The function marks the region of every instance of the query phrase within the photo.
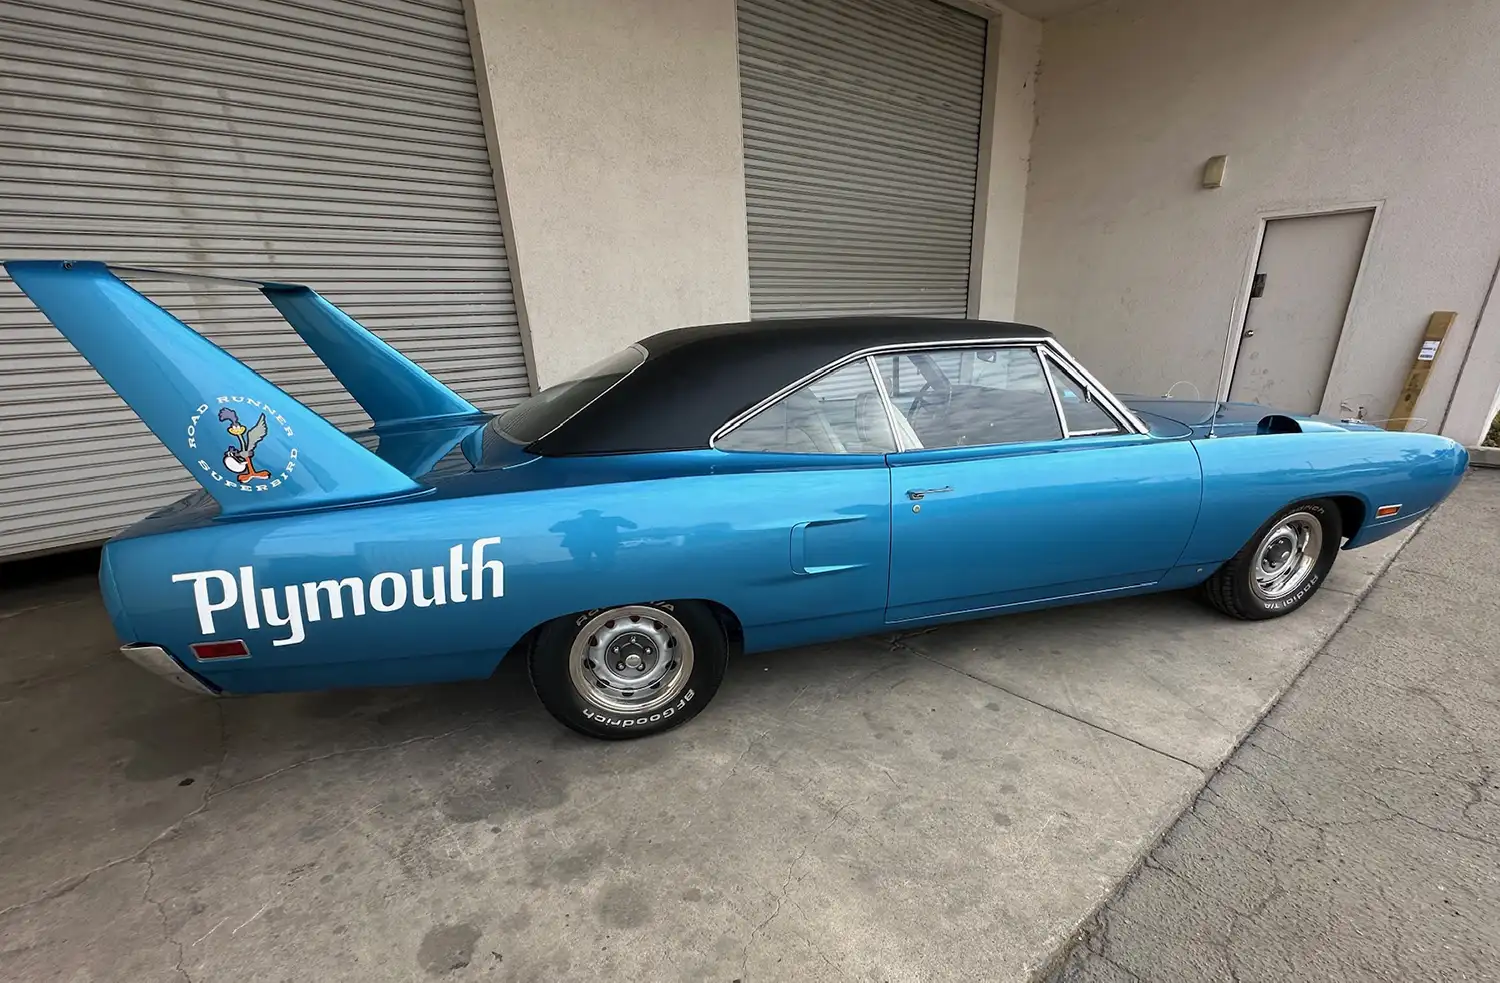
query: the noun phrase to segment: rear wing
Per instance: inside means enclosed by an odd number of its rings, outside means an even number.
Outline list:
[[[228,282],[254,287],[268,299],[374,421],[376,430],[477,422],[487,416],[307,286],[110,266],[102,262],[6,261],[4,270],[219,504],[225,517],[292,511],[417,495],[429,491],[126,283],[116,273],[170,280]]]

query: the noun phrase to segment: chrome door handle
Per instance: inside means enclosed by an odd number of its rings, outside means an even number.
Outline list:
[[[920,489],[909,490],[905,493],[910,500],[921,500],[931,494],[947,493],[954,491],[950,485],[938,488]]]

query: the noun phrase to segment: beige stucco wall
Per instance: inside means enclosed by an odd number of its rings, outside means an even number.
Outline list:
[[[1433,310],[1460,312],[1416,411],[1438,429],[1500,252],[1500,4],[1491,0],[1215,0],[1110,0],[1045,26],[1018,301],[1018,316],[1052,328],[1115,388],[1160,393],[1179,378],[1192,381],[1206,396],[1219,390],[1219,368],[1252,255],[1259,219],[1264,213],[1381,200],[1368,263],[1332,373],[1324,410],[1361,394],[1371,416],[1383,416],[1394,401]],[[1468,441],[1476,435],[1500,378],[1500,317],[1491,316],[1473,347],[1464,400],[1455,400],[1445,432]],[[1230,155],[1227,187],[1213,192],[1198,187],[1202,164],[1214,154]]]
[[[545,386],[624,345],[660,329],[748,317],[748,254],[733,0],[469,0],[470,25],[501,189],[508,246],[536,383]]]
[[[1490,422],[1500,408],[1500,264],[1497,264],[1496,277],[1492,279],[1488,298],[1476,329],[1473,335],[1458,383],[1453,392],[1444,430],[1446,434],[1471,446],[1476,445],[1486,438]]]
[[[1015,13],[996,3],[977,8],[989,16],[984,117],[981,130],[980,174],[977,188],[975,241],[970,288],[970,315],[982,318],[1008,321],[1015,317],[1024,217],[1035,110],[1036,78],[1043,33],[1041,23]]]
[[[662,328],[748,317],[748,261],[734,0],[468,0],[470,26],[502,206],[521,318],[535,381],[545,386],[620,346]],[[993,19],[970,307],[977,316],[1007,320],[1014,316],[1042,25],[992,0],[969,0],[958,4]]]

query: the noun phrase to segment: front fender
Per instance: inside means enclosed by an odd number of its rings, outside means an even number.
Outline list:
[[[1374,431],[1327,430],[1308,433],[1270,434],[1196,441],[1204,471],[1203,515],[1185,554],[1183,564],[1220,564],[1234,555],[1269,516],[1288,504],[1311,498],[1353,498],[1363,505],[1365,518],[1346,546],[1354,549],[1392,534],[1445,499],[1461,479],[1467,464],[1467,454],[1457,442],[1435,435]],[[1402,511],[1391,520],[1376,520],[1376,512],[1382,505],[1402,505]]]

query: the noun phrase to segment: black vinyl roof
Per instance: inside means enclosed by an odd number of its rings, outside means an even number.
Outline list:
[[[966,319],[883,316],[761,320],[680,328],[659,333],[640,341],[647,357],[632,373],[551,433],[530,444],[528,450],[542,455],[564,456],[707,448],[713,434],[729,420],[788,386],[830,364],[867,349],[908,344],[978,341],[1046,340],[1051,332],[1024,324]]]

